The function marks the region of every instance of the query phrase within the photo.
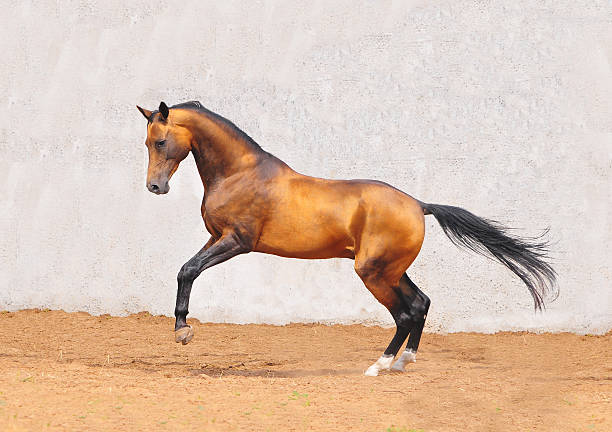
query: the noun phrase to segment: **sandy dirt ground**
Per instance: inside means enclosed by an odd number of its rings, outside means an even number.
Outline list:
[[[569,334],[534,334],[524,333],[424,335],[417,362],[404,374],[385,373],[377,377],[365,377],[362,372],[382,353],[394,330],[360,326],[291,325],[287,326],[203,324],[191,319],[196,335],[189,345],[174,344],[171,319],[142,313],[123,318],[56,311],[0,312],[0,430],[199,430],[289,431],[316,430],[351,431],[612,431],[612,332],[604,336],[580,336]]]

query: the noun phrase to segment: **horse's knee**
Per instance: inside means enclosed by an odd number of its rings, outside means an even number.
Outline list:
[[[426,295],[421,292],[413,301],[408,308],[408,312],[413,321],[417,322],[425,320],[430,306],[431,301]]]
[[[402,308],[392,313],[394,319],[398,327],[410,328],[416,324],[425,320],[431,303],[430,299],[422,293],[421,293],[408,305],[402,305]]]
[[[428,296],[421,292],[419,296],[418,295],[419,299],[418,305],[414,308],[416,309],[416,313],[420,315],[424,318],[427,315],[431,302]]]
[[[197,277],[199,273],[197,268],[186,263],[181,268],[177,276],[178,283],[184,283],[193,282]]]

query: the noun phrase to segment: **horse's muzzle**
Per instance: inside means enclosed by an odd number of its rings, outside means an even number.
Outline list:
[[[167,181],[160,184],[160,182],[151,182],[147,184],[147,187],[150,192],[157,194],[164,194],[168,193],[169,189],[169,184]]]

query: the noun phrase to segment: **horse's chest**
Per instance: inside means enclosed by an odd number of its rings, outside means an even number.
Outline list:
[[[229,228],[238,227],[248,227],[254,219],[253,212],[252,200],[247,199],[243,196],[226,196],[212,195],[204,200],[202,207],[202,215],[206,226],[211,234],[218,234]]]
[[[207,203],[203,203],[202,208],[202,216],[206,227],[208,231],[212,234],[220,234],[228,224],[232,217],[215,206],[207,205]]]

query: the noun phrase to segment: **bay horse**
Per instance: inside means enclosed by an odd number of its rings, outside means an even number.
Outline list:
[[[548,242],[542,236],[522,238],[510,233],[509,229],[494,221],[478,217],[464,209],[452,206],[424,203],[383,182],[371,180],[330,180],[302,175],[262,148],[250,137],[227,119],[210,111],[195,100],[168,107],[163,101],[155,111],[137,107],[147,120],[147,137],[145,142],[149,158],[146,185],[150,192],[163,195],[169,191],[169,181],[183,159],[192,152],[204,187],[201,215],[211,239],[179,270],[175,314],[175,341],[186,345],[193,337],[193,329],[186,321],[190,294],[194,280],[205,270],[240,254],[258,252],[291,258],[320,259],[339,257],[353,259],[355,271],[375,298],[390,311],[396,325],[396,332],[382,356],[364,372],[374,377],[382,370],[404,371],[407,363],[414,361],[431,301],[407,275],[406,271],[420,251],[425,235],[424,215],[433,215],[454,244],[497,259],[523,281],[533,298],[536,310],[541,309],[548,294],[559,295],[555,283],[556,273],[548,261]],[[406,350],[392,363],[407,338]]]

